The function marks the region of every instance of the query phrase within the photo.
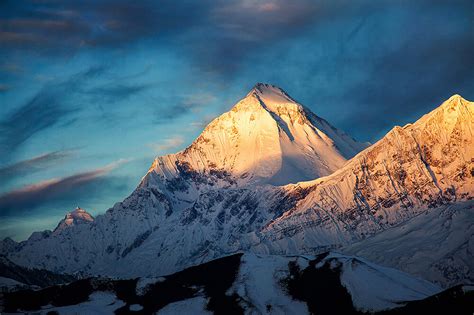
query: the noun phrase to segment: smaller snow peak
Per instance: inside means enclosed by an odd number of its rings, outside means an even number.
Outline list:
[[[64,219],[61,220],[58,225],[54,231],[54,233],[57,233],[65,229],[65,228],[81,224],[87,224],[93,222],[94,220],[93,216],[91,215],[85,210],[79,207],[76,207],[76,209],[70,212],[65,215]]]
[[[85,210],[79,207],[76,207],[76,209],[66,215],[66,218],[71,218],[75,220],[89,221],[93,221],[94,220],[92,216]]]

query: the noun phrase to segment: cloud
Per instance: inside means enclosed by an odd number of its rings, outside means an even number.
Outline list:
[[[122,0],[114,1],[110,0],[98,1],[88,0],[84,1],[69,1],[65,3],[61,1],[33,2],[20,4],[14,1],[6,1],[2,6],[2,10],[10,13],[0,17],[0,39],[6,48],[18,50],[35,50],[40,53],[57,54],[69,53],[85,47],[117,47],[134,42],[145,37],[162,37],[169,32],[180,32],[180,30],[189,28],[199,16],[201,9],[207,7],[198,4],[193,1],[187,1],[178,3],[168,0],[161,1],[157,3],[153,1],[144,1],[137,3]]]
[[[60,201],[66,201],[71,202],[76,199],[84,198],[84,194],[93,194],[102,190],[101,185],[107,185],[111,179],[106,177],[110,172],[129,160],[120,159],[101,168],[60,178],[54,178],[20,188],[0,195],[0,216],[5,216],[32,211],[36,208],[52,203]]]
[[[130,85],[122,83],[111,83],[104,85],[95,87],[86,91],[86,93],[97,98],[101,100],[106,100],[104,101],[110,102],[114,101],[118,99],[124,100],[149,88],[151,86],[142,84],[143,85]]]
[[[75,154],[75,150],[62,150],[60,151],[56,151],[50,152],[36,156],[32,158],[20,161],[10,165],[0,168],[0,180],[4,185],[9,182],[16,178],[21,177],[25,175],[35,173],[47,169],[51,167],[56,166],[60,163],[65,161],[71,158]]]
[[[278,4],[271,2],[267,2],[259,5],[258,8],[261,11],[276,11],[280,9],[280,6]]]
[[[66,108],[61,104],[61,100],[54,89],[44,89],[39,92],[30,100],[17,108],[10,114],[0,121],[0,148],[4,152],[10,152],[14,151],[21,145],[36,134],[44,130],[54,126],[67,116],[71,115],[72,113],[76,112],[77,108]]]
[[[438,42],[432,46],[419,47],[415,51],[406,46],[392,54],[386,55],[376,62],[368,69],[371,76],[375,78],[387,77],[383,82],[376,79],[355,86],[347,92],[346,96],[351,95],[351,101],[360,105],[353,108],[352,116],[342,123],[349,126],[354,120],[354,116],[358,117],[360,125],[358,132],[380,136],[377,131],[383,133],[397,124],[402,125],[413,121],[431,110],[452,95],[464,90],[474,91],[474,83],[471,76],[474,65],[474,42],[457,41],[451,40],[447,42]],[[451,52],[452,45],[456,47],[456,53]],[[363,85],[365,92],[360,92]],[[436,54],[431,53],[436,50]]]
[[[0,71],[3,71],[10,74],[20,74],[24,72],[24,69],[19,65],[15,63],[11,62],[4,62],[0,67]]]
[[[61,81],[53,81],[46,84],[36,94],[32,99],[17,107],[10,113],[0,120],[0,149],[10,154],[2,157],[4,159],[13,153],[28,140],[42,131],[56,127],[60,127],[60,123],[68,119],[73,122],[84,108],[83,104],[98,104],[100,109],[110,104],[114,105],[142,92],[151,86],[147,84],[132,84],[126,83],[112,77],[104,79],[108,70],[107,66],[91,66],[85,70],[74,74]],[[110,120],[114,113],[109,113],[105,117],[102,113],[97,116]],[[103,81],[98,82],[99,78]]]
[[[23,104],[15,108],[0,121],[0,148],[5,152],[15,153],[16,149],[33,136],[45,130],[56,126],[66,118],[78,113],[80,107],[76,104],[71,104],[72,95],[81,91],[82,86],[90,80],[104,73],[107,69],[102,66],[95,66],[71,76],[65,80],[58,82],[54,82],[47,84],[40,90],[36,94],[33,98]]]
[[[183,1],[178,2],[169,0],[132,2],[121,0],[115,1],[105,0],[97,1],[52,1],[39,3],[19,4],[13,1],[7,1],[2,10],[10,12],[7,16],[0,16],[0,27],[4,30],[0,34],[0,38],[6,49],[12,52],[23,51],[47,55],[70,55],[85,49],[122,49],[141,42],[147,42],[151,49],[163,47],[172,47],[178,54],[194,60],[196,66],[208,72],[221,73],[234,72],[242,61],[249,55],[280,40],[300,33],[304,27],[314,22],[313,15],[317,12],[318,6],[314,1],[306,0],[285,1],[281,0],[261,2],[256,0],[232,1],[223,0]]]
[[[373,57],[355,64],[365,71],[360,80],[355,80],[351,86],[344,90],[336,101],[345,101],[350,107],[349,115],[344,116],[341,125],[358,138],[368,135],[373,142],[396,124],[401,125],[412,122],[435,107],[455,93],[474,92],[474,82],[471,71],[474,67],[474,41],[469,39],[470,35],[467,30],[472,23],[467,16],[463,14],[463,5],[458,2],[456,6],[437,5],[425,10],[422,18],[414,18],[422,7],[403,7],[407,11],[401,19],[407,23],[400,23],[405,30],[403,36],[393,37],[390,42],[381,44],[381,47],[366,47]],[[374,30],[374,19],[363,22],[371,24],[367,30],[358,30],[361,41],[386,36],[387,32],[383,27],[381,33]],[[387,25],[392,22],[387,17]],[[357,128],[353,125],[357,121]]]
[[[0,84],[0,93],[5,92],[11,89],[11,86],[6,84]]]
[[[149,147],[153,149],[156,154],[161,154],[170,153],[170,151],[179,150],[177,149],[181,148],[184,143],[184,139],[183,137],[178,135],[170,138],[167,138],[162,141],[158,143],[156,143],[148,144]]]
[[[194,94],[175,95],[171,95],[167,97],[163,97],[160,99],[156,99],[155,102],[158,103],[159,107],[155,112],[154,123],[166,123],[171,121],[191,112],[194,113],[200,112],[204,107],[208,106],[217,100],[215,96],[209,93],[192,93]]]

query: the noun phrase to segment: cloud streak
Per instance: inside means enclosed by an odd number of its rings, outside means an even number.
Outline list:
[[[216,0],[218,1],[177,1],[165,0],[158,3],[152,1],[132,2],[123,0],[113,1],[106,0],[98,1],[68,1],[70,2],[50,1],[42,3],[19,4],[13,1],[7,1],[2,10],[11,12],[5,16],[0,16],[0,39],[10,51],[32,51],[47,55],[70,55],[85,49],[121,49],[142,41],[150,41],[153,45],[173,47],[177,52],[193,59],[196,66],[206,71],[218,73],[234,72],[240,64],[247,56],[272,43],[298,34],[307,26],[315,23],[314,15],[320,11],[321,5],[309,0],[300,0],[290,1],[276,0],[263,2],[255,0],[237,1]]]
[[[54,90],[44,89],[29,101],[17,108],[5,118],[0,121],[0,147],[4,153],[14,151],[34,135],[46,129],[53,127],[64,118],[76,112],[77,108],[67,108],[63,107]]]
[[[54,151],[39,155],[30,159],[23,160],[7,166],[0,168],[0,182],[5,184],[11,181],[16,178],[21,177],[28,174],[29,175],[49,168],[57,165],[71,158],[75,154],[75,150],[63,150],[61,151]]]
[[[10,113],[0,120],[0,150],[13,154],[21,146],[37,134],[49,129],[56,127],[66,120],[74,121],[84,109],[82,104],[100,104],[100,108],[119,103],[148,89],[151,84],[131,84],[112,79],[108,79],[106,83],[96,83],[98,79],[103,79],[108,70],[106,66],[92,66],[83,71],[74,74],[64,80],[46,84],[32,99],[17,107]],[[110,120],[112,113],[108,117],[103,117]]]
[[[147,37],[162,37],[171,31],[176,33],[191,26],[196,18],[203,7],[192,1],[186,1],[181,3],[165,0],[158,4],[153,1],[144,1],[137,3],[122,0],[114,1],[87,1],[69,1],[65,3],[61,1],[33,2],[20,4],[14,1],[4,1],[1,10],[10,14],[0,16],[0,39],[6,48],[18,50],[35,50],[41,53],[56,54],[70,53],[85,47],[93,48],[116,47],[135,42],[140,39]]]
[[[0,216],[7,216],[14,213],[31,211],[36,208],[43,205],[54,202],[67,200],[72,201],[72,200],[82,198],[81,194],[88,193],[92,191],[99,190],[98,186],[107,184],[107,176],[112,170],[129,161],[125,160],[119,160],[100,168],[89,171],[75,174],[61,178],[56,178],[29,185],[0,195]]]
[[[178,135],[173,137],[164,139],[164,140],[158,143],[149,144],[148,146],[153,149],[156,154],[161,154],[168,153],[171,151],[179,149],[183,145],[185,141],[183,137]]]

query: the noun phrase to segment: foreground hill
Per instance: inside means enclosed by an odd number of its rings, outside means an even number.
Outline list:
[[[420,280],[396,270],[375,265],[357,257],[327,252],[316,257],[306,256],[293,257],[244,254],[237,254],[196,266],[168,276],[157,278],[144,278],[129,280],[114,280],[103,278],[93,278],[81,280],[64,286],[56,286],[37,291],[26,290],[5,294],[3,304],[5,312],[32,311],[67,313],[109,313],[124,314],[134,311],[146,314],[157,313],[162,314],[206,314],[210,313],[225,314],[263,314],[267,313],[288,314],[353,314],[370,311],[372,312],[391,309],[405,305],[410,301],[421,300],[440,292],[440,288],[426,281]]]

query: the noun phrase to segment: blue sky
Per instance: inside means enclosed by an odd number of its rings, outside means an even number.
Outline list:
[[[200,132],[209,120],[227,110],[257,82],[275,83],[316,113],[361,141],[376,141],[392,127],[413,121],[455,93],[474,100],[474,1],[408,1],[402,0],[382,1],[276,1],[103,1],[38,1],[1,1],[0,9],[0,237],[26,238],[33,230],[53,229],[66,212],[79,205],[95,215],[103,212],[132,191],[151,164],[154,156],[178,151],[190,143]]]

